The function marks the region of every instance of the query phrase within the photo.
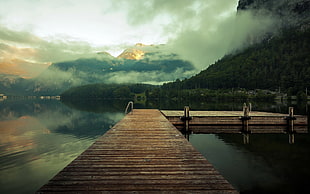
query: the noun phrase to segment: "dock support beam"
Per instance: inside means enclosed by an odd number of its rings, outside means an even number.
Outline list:
[[[189,130],[189,121],[193,118],[191,117],[190,116],[189,110],[190,110],[189,106],[185,106],[184,109],[184,116],[181,117],[181,120],[184,121],[184,127],[186,132],[190,131]]]
[[[307,121],[308,127],[308,131],[310,131],[310,122],[309,124],[310,118],[310,105],[307,105],[307,111],[306,109],[307,115]]]
[[[288,131],[289,133],[293,133],[294,131],[294,120],[296,120],[296,117],[294,117],[294,107],[289,107],[289,116],[285,118],[287,119],[286,120],[288,121]]]
[[[293,107],[289,107],[289,115],[290,116],[286,117],[286,119],[288,123],[288,128],[287,130],[289,134],[289,144],[293,144],[295,143],[295,139],[294,134],[295,133],[294,128],[294,120],[296,120],[296,117],[294,117],[294,109]]]
[[[244,116],[241,117],[242,123],[243,128],[241,129],[245,132],[248,133],[250,132],[249,127],[249,120],[251,119],[250,114],[250,107],[245,105],[244,104],[243,109]]]
[[[189,127],[189,118],[190,120],[189,111],[189,106],[185,106],[184,109],[184,117],[186,118],[185,121],[185,128],[188,133]]]

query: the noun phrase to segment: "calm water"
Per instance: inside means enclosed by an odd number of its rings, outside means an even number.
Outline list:
[[[310,138],[308,134],[295,134],[295,144],[288,144],[289,137],[285,134],[254,134],[250,135],[250,144],[246,145],[243,144],[243,138],[241,134],[223,134],[219,135],[209,134],[195,134],[190,136],[190,141],[214,166],[231,183],[242,193],[309,193],[310,191],[308,186],[310,174],[310,146]]]
[[[90,112],[83,110],[79,110],[66,106],[59,101],[53,100],[21,100],[15,101],[7,100],[0,102],[0,193],[33,193],[57,173],[94,142],[96,138],[103,134],[124,116],[123,111],[112,103],[100,104]]]
[[[38,189],[93,143],[99,137],[123,117],[127,101],[115,101],[69,102],[65,103],[55,100],[6,100],[0,102],[0,193],[32,193]],[[308,134],[295,134],[295,144],[288,144],[288,134],[251,134],[250,139],[250,144],[243,144],[243,138],[241,134],[223,134],[219,135],[209,134],[192,134],[189,139],[192,144],[239,190],[243,193],[268,193],[272,192],[287,193],[299,193],[308,188],[308,177],[310,177],[310,138]],[[218,110],[240,110],[243,103],[189,103],[193,109]],[[141,108],[182,109],[183,103],[153,102],[146,104],[136,104],[135,107]],[[257,110],[262,110],[274,112],[286,112],[289,105],[258,103],[252,106]],[[304,105],[296,105],[296,113],[303,113],[307,111]]]

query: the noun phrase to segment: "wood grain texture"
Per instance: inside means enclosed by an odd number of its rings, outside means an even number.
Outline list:
[[[36,193],[56,193],[60,192],[65,193],[238,193],[228,181],[208,162],[158,110],[154,110],[134,109],[133,114],[129,114],[112,128],[53,178],[45,185],[40,188]]]

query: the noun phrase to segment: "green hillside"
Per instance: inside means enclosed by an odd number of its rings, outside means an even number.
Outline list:
[[[214,89],[241,88],[250,89],[262,89],[275,90],[280,89],[291,94],[296,94],[305,91],[305,88],[310,88],[310,30],[303,31],[297,30],[286,30],[281,34],[250,47],[238,53],[226,56],[195,76],[185,80],[164,84],[163,88],[166,89],[176,88],[189,89],[201,88]]]

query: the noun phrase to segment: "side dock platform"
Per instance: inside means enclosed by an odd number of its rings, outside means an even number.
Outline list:
[[[175,126],[179,129],[184,129],[185,124],[187,123],[189,130],[195,133],[240,133],[244,132],[255,133],[308,133],[308,116],[302,115],[293,115],[293,111],[291,108],[289,114],[274,113],[253,111],[254,112],[236,111],[191,111],[184,109],[184,111],[166,110],[161,111],[168,120]]]

